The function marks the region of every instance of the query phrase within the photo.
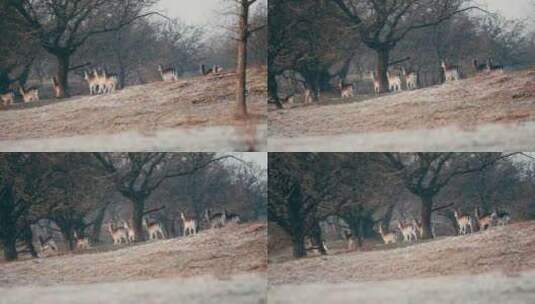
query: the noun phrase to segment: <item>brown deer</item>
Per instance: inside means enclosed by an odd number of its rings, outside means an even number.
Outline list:
[[[183,236],[191,235],[195,235],[197,232],[197,221],[193,218],[186,217],[182,211],[181,213],[181,217],[183,224]]]
[[[0,94],[0,98],[2,101],[4,106],[9,106],[14,103],[14,101],[15,97],[13,92],[11,91],[3,94]]]
[[[379,224],[378,227],[378,232],[386,245],[387,245],[390,243],[396,243],[397,239],[396,234],[391,232],[385,232],[381,224]]]
[[[455,209],[453,211],[454,215],[459,227],[459,235],[464,235],[468,233],[468,229],[466,228],[470,228],[470,233],[474,232],[473,227],[474,229],[473,223],[473,219],[471,216],[467,215],[462,215],[459,210]]]
[[[24,102],[40,101],[39,100],[39,91],[37,88],[33,87],[27,88],[29,89],[24,89],[24,87],[23,86],[19,86],[19,91],[23,98]]]

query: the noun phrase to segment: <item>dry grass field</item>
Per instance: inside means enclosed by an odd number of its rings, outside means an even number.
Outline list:
[[[535,68],[521,71],[497,71],[490,73],[483,73],[471,78],[422,89],[374,97],[361,102],[362,96],[343,100],[322,100],[320,104],[304,106],[299,105],[280,110],[271,109],[268,114],[269,136],[268,149],[276,151],[294,151],[298,150],[313,151],[434,151],[445,150],[466,151],[495,149],[506,150],[524,150],[535,147],[535,72]]]
[[[85,96],[77,96],[62,100],[45,100],[28,104],[16,104],[0,112],[0,150],[7,151],[140,151],[152,150],[156,147],[163,151],[213,151],[246,150],[248,142],[253,142],[258,150],[265,149],[266,133],[266,98],[267,92],[265,67],[257,67],[249,69],[248,82],[248,103],[250,118],[246,125],[235,117],[236,104],[234,91],[236,78],[234,73],[227,73],[216,76],[196,77],[181,79],[176,82],[158,82],[128,87],[111,95]]]
[[[535,222],[531,221],[492,228],[486,231],[463,236],[440,237],[434,240],[393,246],[378,245],[365,251],[354,251],[334,250],[333,254],[325,257],[313,256],[297,260],[279,258],[280,262],[270,258],[268,277],[270,287],[269,298],[271,303],[290,303],[294,301],[312,303],[335,301],[340,303],[389,303],[396,298],[401,303],[421,303],[436,300],[432,303],[508,303],[531,303],[528,299],[535,299]],[[282,296],[292,290],[290,298]],[[510,302],[503,300],[511,298]]]
[[[265,299],[267,258],[266,244],[267,230],[264,222],[238,225],[229,225],[225,228],[203,231],[196,236],[148,242],[133,246],[123,247],[114,250],[94,248],[86,253],[69,254],[0,264],[0,303],[29,303],[42,296],[48,300],[42,303],[99,303],[108,298],[107,304],[144,299],[152,303],[177,303],[178,299],[189,299],[186,303],[207,303],[215,297],[220,297],[220,303],[257,303]]]

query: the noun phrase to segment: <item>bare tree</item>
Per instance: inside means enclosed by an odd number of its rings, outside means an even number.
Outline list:
[[[488,167],[496,164],[499,160],[510,157],[515,154],[489,153],[389,153],[384,153],[378,156],[377,161],[383,164],[393,172],[397,174],[406,189],[420,199],[421,207],[421,219],[423,227],[423,238],[432,238],[432,230],[431,219],[432,213],[453,206],[450,202],[440,206],[435,206],[435,197],[439,193],[453,180],[458,177],[480,171]]]
[[[7,6],[16,14],[11,18],[15,22],[19,22],[24,32],[29,33],[38,40],[41,45],[45,50],[56,58],[57,62],[58,77],[61,91],[60,97],[69,96],[68,89],[68,76],[69,72],[79,67],[71,65],[71,57],[88,39],[95,35],[118,30],[140,18],[156,14],[152,12],[144,12],[156,1],[152,0],[120,0],[116,1],[96,0],[49,1],[41,0],[33,1],[21,0],[7,0]]]
[[[381,92],[388,92],[388,85],[387,70],[391,63],[390,54],[397,44],[413,31],[437,25],[457,14],[476,8],[472,6],[464,8],[464,4],[471,2],[466,0],[405,0],[401,1],[359,0],[330,0],[339,7],[344,17],[356,30],[361,41],[376,53],[376,67],[375,72],[379,80]]]
[[[232,157],[227,155],[218,157],[211,153],[113,153],[109,154],[105,153],[94,153],[95,157],[106,171],[111,175],[111,181],[117,191],[131,202],[133,211],[132,216],[132,223],[138,240],[144,240],[142,221],[145,214],[152,212],[152,210],[146,210],[145,205],[147,200],[152,194],[156,190],[168,179],[177,177],[190,175],[201,169],[206,167],[213,163]]]
[[[247,78],[247,74],[248,42],[251,35],[256,32],[268,26],[265,24],[258,25],[254,27],[250,24],[249,16],[251,8],[258,0],[231,0],[236,3],[238,11],[237,42],[237,65],[236,69],[237,79],[236,95],[237,99],[237,115],[241,117],[247,117],[247,106],[246,102],[247,94],[247,89],[246,84]]]

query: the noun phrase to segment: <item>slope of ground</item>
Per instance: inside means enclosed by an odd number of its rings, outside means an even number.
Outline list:
[[[229,141],[237,141],[241,137],[243,141],[254,141],[260,146],[265,140],[265,131],[258,127],[266,124],[266,71],[264,66],[249,69],[248,88],[248,104],[251,117],[249,127],[245,128],[235,118],[236,103],[234,90],[236,78],[234,73],[228,73],[217,76],[197,77],[182,79],[176,82],[159,82],[129,87],[110,95],[86,96],[78,96],[59,101],[46,100],[31,104],[17,104],[0,112],[0,146],[2,150],[9,150],[11,145],[16,147],[18,141],[28,142],[28,140],[40,141],[44,150],[64,150],[64,147],[57,147],[53,144],[66,144],[67,139],[60,143],[51,142],[49,148],[46,140],[73,138],[71,145],[74,150],[80,150],[75,143],[88,139],[93,141],[98,150],[114,150],[122,148],[109,141],[109,135],[120,134],[128,139],[129,132],[136,133],[131,139],[135,140],[142,137],[154,137],[162,132],[181,131],[188,131],[196,136],[199,143],[204,143],[200,150],[213,150],[218,147],[211,142],[218,138],[229,138]],[[165,138],[171,149],[184,150],[190,148],[181,146],[183,142],[179,132]],[[146,146],[139,146],[137,150],[148,150],[159,145],[157,141]],[[194,134],[198,131],[205,131],[208,127],[227,127],[220,132],[215,128],[211,128],[212,132]],[[234,135],[229,134],[228,127],[237,129]]]
[[[126,247],[112,251],[71,255],[63,255],[17,262],[6,263],[0,264],[0,287],[41,286],[54,286],[60,284],[78,284],[132,281],[180,277],[180,278],[210,275],[220,279],[229,278],[233,275],[244,273],[264,273],[267,266],[267,257],[266,246],[267,231],[265,223],[252,223],[254,224],[230,225],[224,228],[204,231],[195,236],[182,238],[148,242],[135,246]]]
[[[321,150],[331,146],[328,150],[394,150],[413,151],[423,147],[429,150],[438,150],[449,149],[456,141],[457,133],[461,138],[457,149],[469,149],[474,146],[484,149],[488,147],[500,147],[504,149],[516,149],[510,143],[534,147],[535,141],[532,136],[535,132],[535,69],[520,71],[500,71],[481,74],[475,77],[428,88],[394,94],[389,94],[361,102],[331,104],[327,101],[311,106],[299,106],[287,109],[270,111],[268,116],[269,132],[268,149],[278,151],[290,151],[297,150],[301,147],[307,150]],[[494,135],[495,130],[499,132],[499,136]]]
[[[489,230],[464,236],[444,237],[430,241],[417,243],[407,247],[361,252],[355,252],[323,257],[312,257],[280,263],[269,263],[268,276],[270,285],[313,283],[333,283],[346,282],[400,280],[415,278],[435,277],[449,275],[467,275],[491,272],[503,272],[509,274],[535,270],[535,222],[531,221],[500,227],[494,227]]]

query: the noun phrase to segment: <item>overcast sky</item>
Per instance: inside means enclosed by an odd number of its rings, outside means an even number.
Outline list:
[[[497,11],[503,14],[508,18],[521,18],[532,17],[535,10],[532,4],[532,0],[479,0],[478,2],[485,6],[486,5],[490,11]]]
[[[218,12],[223,11],[228,4],[230,0],[161,0],[159,5],[161,9],[165,11],[171,16],[178,17],[187,23],[191,23],[203,25],[218,26],[217,22],[220,18]],[[531,17],[535,10],[531,4],[531,0],[475,0],[492,11],[499,11],[509,18],[522,18]],[[258,2],[266,3],[267,0],[261,0]]]

